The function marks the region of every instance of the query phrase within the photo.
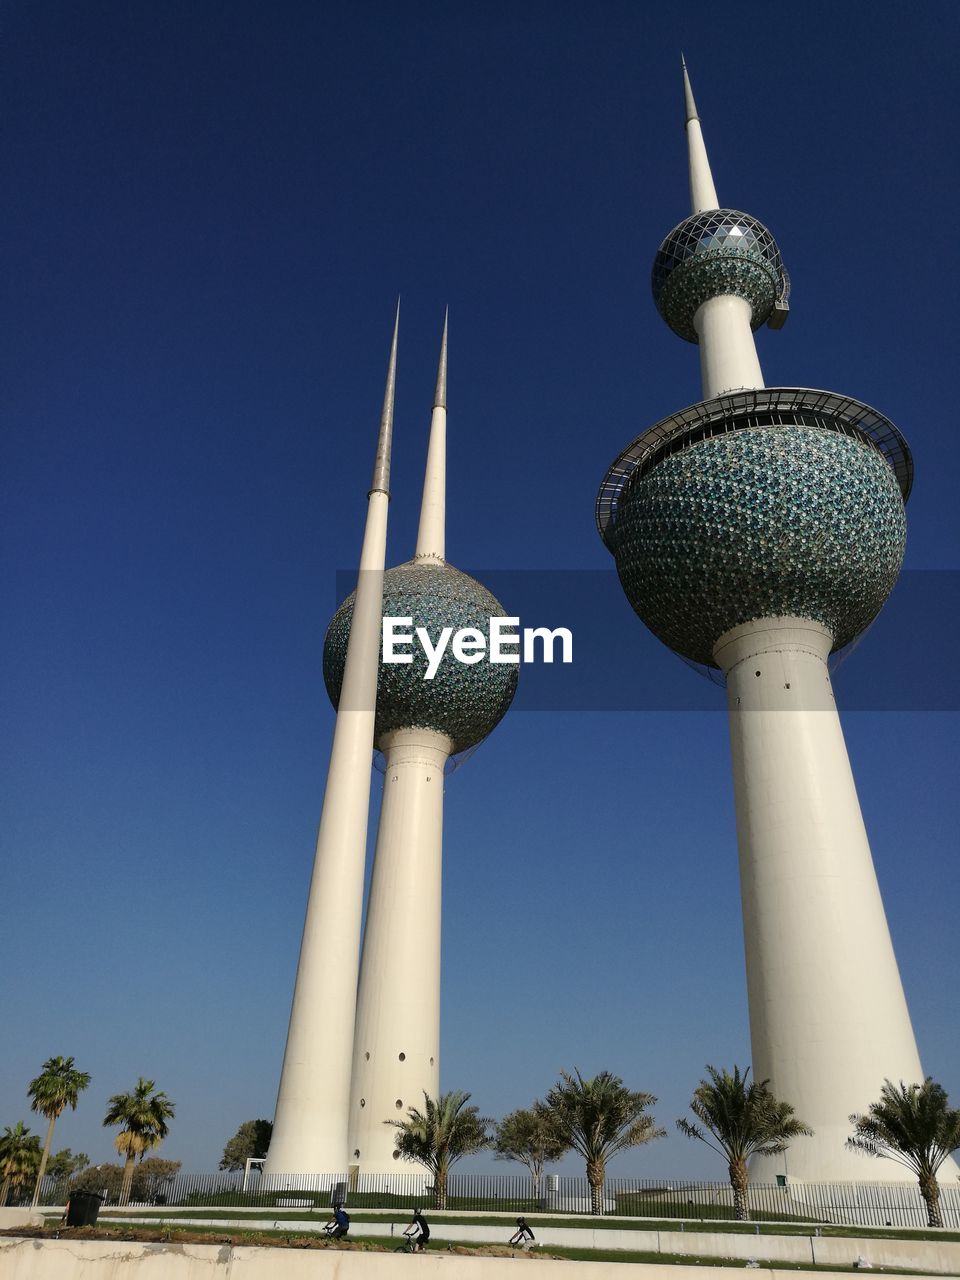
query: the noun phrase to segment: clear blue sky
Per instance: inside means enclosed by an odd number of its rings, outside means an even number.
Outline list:
[[[658,242],[688,211],[678,58],[687,52],[721,199],[765,219],[779,239],[795,290],[787,329],[758,336],[767,383],[835,388],[878,406],[904,430],[917,459],[905,584],[838,676],[848,741],[924,1066],[960,1101],[957,791],[958,463],[956,409],[956,7],[945,3],[775,6],[760,10],[622,3],[88,3],[13,0],[5,7],[5,305],[1,676],[3,722],[0,1126],[27,1119],[26,1084],[50,1054],[72,1054],[94,1081],[56,1141],[107,1160],[106,1098],[149,1076],[178,1104],[165,1155],[210,1170],[240,1121],[273,1112],[332,724],[319,666],[325,627],[336,603],[336,572],[356,564],[394,301],[403,293],[390,561],[411,554],[443,307],[451,305],[448,555],[499,587],[494,570],[609,571],[612,564],[592,525],[595,491],[611,458],[649,423],[699,398],[698,353],[666,330],[650,301],[649,271]],[[615,1163],[613,1172],[723,1177],[720,1162],[673,1130],[705,1065],[750,1061],[730,770],[723,697],[648,636],[608,577],[603,617],[631,711],[590,711],[597,654],[587,643],[554,712],[517,707],[446,788],[442,1087],[467,1089],[495,1117],[545,1091],[560,1068],[609,1069],[656,1095],[670,1138]]]

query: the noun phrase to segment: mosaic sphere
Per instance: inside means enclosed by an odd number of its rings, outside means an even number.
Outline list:
[[[658,638],[687,659],[712,666],[715,641],[736,625],[763,617],[791,615],[817,620],[831,630],[837,650],[864,630],[880,610],[896,580],[905,551],[904,504],[892,469],[874,446],[823,428],[789,425],[746,428],[702,440],[654,462],[649,470],[636,472],[624,488],[608,538],[623,588],[633,608]]]
[[[404,728],[427,728],[449,736],[455,753],[476,745],[493,730],[509,707],[517,687],[518,664],[492,664],[486,658],[470,666],[456,659],[448,645],[433,680],[424,679],[428,659],[417,640],[403,652],[412,652],[414,660],[409,664],[381,664],[378,685],[375,735],[378,742],[385,733]],[[412,617],[412,624],[403,631],[424,627],[435,644],[442,627],[475,628],[489,640],[490,617],[507,615],[503,607],[486,587],[451,565],[411,561],[386,571],[384,578],[383,616]],[[327,629],[322,667],[327,690],[334,707],[338,706],[354,600],[353,593],[339,607]]]
[[[672,230],[658,249],[652,273],[652,289],[657,308],[672,330],[686,340],[696,344],[699,340],[692,321],[696,312],[706,300],[723,295],[734,295],[744,298],[752,308],[751,328],[757,329],[768,320],[774,304],[786,292],[786,278],[779,248],[770,231],[757,219],[736,210],[720,209],[692,215]]]

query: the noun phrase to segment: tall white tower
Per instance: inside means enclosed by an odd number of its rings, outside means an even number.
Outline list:
[[[509,707],[516,687],[518,666],[459,662],[448,649],[434,677],[428,680],[422,651],[413,646],[410,664],[382,666],[377,701],[376,742],[384,757],[383,794],[362,950],[350,1101],[350,1164],[363,1173],[396,1173],[395,1129],[384,1122],[404,1117],[409,1106],[423,1107],[424,1092],[436,1097],[439,1090],[441,883],[444,776],[449,756],[474,746],[494,728]],[[445,559],[445,494],[447,326],[445,321],[435,395],[415,559],[385,573],[383,614],[407,620],[406,631],[425,626],[434,642],[441,627],[474,628],[489,641],[490,618],[504,615],[503,607],[479,582],[454,568]],[[341,681],[354,604],[351,596],[331,621],[325,648],[324,671],[331,699],[342,709],[347,693]]]
[[[693,213],[669,233],[654,261],[653,290],[659,311],[676,334],[699,345],[704,400],[665,419],[637,438],[612,465],[597,497],[597,522],[633,608],[657,636],[686,659],[722,670],[727,688],[737,820],[753,1068],[815,1133],[795,1142],[787,1154],[791,1181],[904,1180],[899,1165],[866,1159],[846,1149],[850,1117],[878,1098],[885,1078],[919,1083],[923,1076],[833,695],[826,658],[860,634],[879,612],[900,571],[905,541],[904,505],[913,478],[909,449],[892,422],[847,396],[801,388],[764,388],[752,332],[766,322],[778,329],[786,317],[788,284],[778,248],[769,230],[750,215],[719,206],[689,79],[683,70]],[[783,1156],[755,1159],[753,1180],[771,1182],[785,1170]]]
[[[297,1174],[344,1176],[348,1167],[348,1119],[371,771],[385,559],[399,314],[398,304],[392,339],[380,429],[361,552],[355,610],[357,622],[345,647],[341,706],[336,719],[271,1143],[263,1174],[274,1182]]]

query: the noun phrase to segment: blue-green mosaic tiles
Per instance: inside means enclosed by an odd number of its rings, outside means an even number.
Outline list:
[[[508,709],[515,693],[519,667],[515,664],[490,664],[486,659],[471,666],[456,660],[448,647],[432,682],[423,679],[428,661],[416,640],[410,650],[415,660],[410,664],[381,664],[377,696],[376,737],[400,728],[423,727],[447,734],[453,741],[455,753],[470,748],[490,733]],[[383,616],[413,617],[411,629],[426,627],[434,644],[442,627],[475,628],[489,638],[489,618],[506,612],[493,595],[473,578],[449,565],[416,564],[413,560],[385,572]],[[324,649],[324,678],[331,701],[338,705],[353,604],[353,594],[339,608],[328,626]]]
[[[847,436],[814,427],[774,426],[738,430],[699,442],[665,458],[626,486],[619,500],[611,545],[623,588],[637,614],[664,643],[692,661],[713,665],[712,646],[728,629],[752,619],[780,615],[809,617],[832,629],[835,649],[847,644],[875,618],[896,581],[905,549],[904,505],[893,472],[876,449]]]
[[[692,322],[696,311],[708,299],[722,295],[734,295],[746,299],[752,307],[752,328],[759,328],[768,318],[774,303],[785,291],[785,275],[779,248],[770,231],[755,218],[736,210],[722,209],[697,214],[686,219],[671,231],[658,250],[652,273],[652,290],[658,310],[674,332],[690,342],[698,343],[698,336]]]

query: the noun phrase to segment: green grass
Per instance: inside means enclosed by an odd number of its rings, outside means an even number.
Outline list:
[[[807,1236],[814,1233],[814,1224],[792,1222],[680,1221],[674,1219],[624,1220],[619,1218],[582,1215],[560,1216],[529,1213],[533,1227],[595,1230],[682,1231],[686,1233],[720,1232],[733,1234]],[[960,1242],[960,1233],[941,1229],[908,1229],[820,1225],[819,1235],[825,1237],[858,1238],[868,1234],[879,1238]],[[446,1212],[440,1214],[427,1209],[427,1214],[448,1225],[515,1226],[516,1215],[475,1215]],[[225,1217],[231,1216],[223,1211],[208,1212],[198,1209],[183,1210],[173,1208],[136,1210],[131,1216],[170,1222],[185,1222],[191,1219]],[[263,1216],[275,1221],[301,1221],[312,1212],[308,1209],[275,1211],[263,1209]],[[390,1213],[356,1212],[351,1203],[348,1207],[353,1224],[390,1220]],[[116,1215],[109,1208],[101,1211],[100,1220],[123,1221],[125,1215]],[[397,1214],[396,1221],[408,1222],[410,1206],[407,1202],[402,1213]],[[328,1205],[317,1216],[316,1221],[327,1221],[331,1215]]]

